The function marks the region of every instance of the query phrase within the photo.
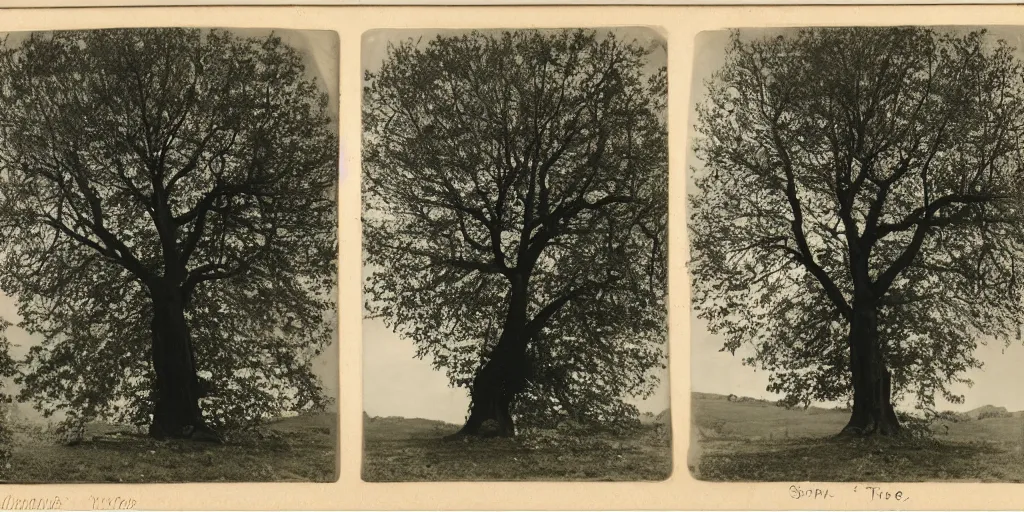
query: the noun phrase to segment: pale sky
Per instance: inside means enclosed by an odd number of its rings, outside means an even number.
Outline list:
[[[335,125],[335,131],[338,117],[338,71],[340,46],[337,34],[332,31],[273,30],[284,42],[302,53],[308,76],[315,78],[330,98],[328,110]],[[314,372],[321,380],[325,393],[329,396],[338,399],[338,358],[337,325],[335,325],[333,342],[313,362]],[[12,346],[11,351],[12,357],[19,359],[26,355],[30,347],[42,342],[42,336],[32,335],[15,325],[6,330],[6,335]],[[20,321],[15,300],[0,291],[0,317],[16,324]],[[227,29],[237,35],[245,37],[262,37],[268,35],[272,30],[260,29]],[[8,44],[15,45],[22,39],[28,36],[31,32],[14,32],[9,34]],[[30,418],[40,418],[27,404],[19,408],[19,412]],[[337,297],[337,290],[332,290],[332,295]],[[5,392],[16,393],[16,390],[9,389]]]
[[[325,31],[274,30],[274,33],[281,37],[283,41],[303,54],[308,76],[315,77],[329,97],[327,109],[334,123],[334,130],[338,131],[340,42],[337,32]],[[313,361],[313,371],[320,378],[325,394],[338,400],[339,372],[338,330],[336,313],[333,339],[324,352]],[[265,34],[269,31],[254,29],[230,29],[241,36],[259,36]],[[330,293],[336,298],[338,293],[336,288]],[[339,150],[339,170],[341,156]]]
[[[470,399],[465,389],[449,387],[448,379],[443,372],[433,370],[429,360],[415,359],[415,347],[411,341],[400,337],[386,327],[381,320],[365,319],[363,323],[363,408],[370,416],[394,416],[415,417],[460,423],[465,420]],[[363,69],[378,71],[386,55],[387,43],[422,38],[424,43],[442,33],[461,34],[465,31],[417,30],[380,30],[364,33],[362,44]],[[669,407],[668,374],[666,370],[658,373],[661,383],[654,395],[643,401],[631,400],[643,412],[659,413]],[[647,28],[615,28],[598,30],[614,32],[619,37],[635,38],[645,43],[665,40],[659,33]],[[650,62],[649,72],[664,66],[667,60],[664,47],[655,50]]]
[[[707,331],[706,323],[691,313],[691,391],[736,395],[777,400],[780,396],[766,392],[768,373],[741,364],[742,358],[751,354],[740,349],[735,356],[725,352],[718,352],[724,343],[724,339]],[[979,346],[974,355],[985,364],[983,368],[963,374],[975,382],[972,388],[960,385],[951,388],[954,392],[964,395],[965,402],[960,405],[950,404],[936,396],[936,408],[963,411],[986,405],[1003,406],[1012,411],[1024,409],[1024,394],[1019,392],[1021,370],[1024,366],[1024,347],[1019,343],[1006,347],[1001,343],[994,342]],[[689,125],[691,129],[696,120],[695,105],[704,97],[706,90],[704,83],[721,64],[729,35],[729,31],[707,31],[699,34],[695,40],[692,91],[693,97],[689,99]],[[1018,48],[1017,58],[1024,58],[1021,41],[1024,31],[1024,27],[991,27],[988,32],[993,39],[1003,39]],[[691,166],[699,172],[702,166],[688,143],[687,157],[688,187],[693,190]],[[963,30],[973,30],[977,27],[964,27]],[[761,33],[769,33],[764,29],[755,29]],[[743,29],[746,34],[756,31]]]

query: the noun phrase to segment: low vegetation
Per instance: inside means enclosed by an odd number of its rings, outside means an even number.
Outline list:
[[[786,409],[772,402],[701,393],[693,393],[692,438],[688,460],[689,470],[697,479],[715,481],[944,481],[1024,482],[1024,415],[1000,407],[986,406],[964,413],[943,412],[929,422],[920,421],[926,435],[897,437],[841,438],[835,435],[849,419],[849,411],[822,408]]]
[[[364,417],[364,443],[363,480],[373,482],[406,481],[525,480],[629,481],[645,480],[652,481],[667,479],[672,470],[669,415],[667,411],[657,416],[645,415],[640,429],[628,434],[616,434],[609,432],[580,431],[566,425],[558,429],[525,431],[513,438],[487,438],[467,437],[457,441],[445,441],[443,437],[458,430],[460,426],[437,421],[396,417]]]
[[[226,442],[220,445],[183,440],[157,441],[132,428],[99,423],[87,424],[82,440],[71,445],[53,427],[15,420],[11,425],[13,442],[7,483],[196,482],[297,481],[329,482],[336,480],[336,433],[337,415],[331,412],[278,419],[258,429],[227,434]]]

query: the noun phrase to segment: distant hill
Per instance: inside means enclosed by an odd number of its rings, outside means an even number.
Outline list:
[[[692,399],[711,400],[723,400],[727,399],[727,395],[724,395],[712,393],[696,392],[691,392]]]
[[[658,414],[655,418],[655,423],[666,424],[671,424],[671,417],[670,408],[666,408],[665,410]]]
[[[1007,417],[1014,416],[1005,407],[989,405],[985,405],[966,412],[964,414],[972,419],[977,419],[987,417]]]
[[[775,405],[776,402],[764,399],[733,395],[726,395],[713,393],[695,392],[691,392],[691,399],[694,401],[715,401],[719,400],[723,401],[757,403],[762,404]]]
[[[645,412],[640,415],[640,422],[644,425],[649,425],[662,424],[667,425],[671,423],[671,419],[670,408],[667,408],[656,415],[650,412]]]
[[[417,429],[442,428],[461,427],[461,425],[457,425],[438,420],[434,420],[421,418],[409,418],[398,416],[371,416],[364,411],[363,415],[364,423],[372,423],[379,426],[392,425],[401,425],[408,428]]]
[[[984,417],[1024,417],[1024,411],[1020,411],[1010,412],[1006,407],[990,405],[984,405],[966,412],[958,412],[954,414],[963,415],[975,420]],[[710,401],[722,401],[752,403],[767,404],[775,405],[774,402],[768,400],[741,396],[699,392],[691,392],[692,399],[695,403],[699,401],[703,402]],[[836,409],[811,406],[810,410],[832,411]],[[796,409],[802,409],[801,406]]]

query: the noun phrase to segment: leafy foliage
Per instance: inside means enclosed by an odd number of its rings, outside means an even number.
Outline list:
[[[1020,140],[1024,110],[1021,66],[1005,43],[992,41],[984,32],[943,32],[919,28],[810,29],[756,40],[734,32],[722,66],[707,84],[707,95],[699,105],[695,151],[703,166],[694,167],[696,191],[690,198],[694,303],[712,331],[726,337],[724,349],[733,352],[748,343],[754,350],[745,363],[773,371],[769,391],[783,393],[790,404],[848,398],[851,387],[848,341],[851,311],[858,301],[878,301],[880,349],[891,371],[894,400],[907,394],[928,407],[939,393],[951,402],[963,399],[949,392],[948,384],[963,381],[962,372],[982,365],[972,354],[979,340],[991,337],[1007,342],[1017,335],[1022,315],[1022,240]]]
[[[647,69],[651,48],[590,31],[523,31],[440,36],[426,43],[408,41],[392,45],[380,70],[367,73],[364,94],[364,259],[371,272],[366,285],[368,311],[416,344],[418,357],[429,357],[436,368],[445,370],[453,386],[468,387],[501,336],[514,278],[529,282],[526,332],[536,333],[527,349],[533,372],[514,413],[533,425],[567,416],[604,422],[637,417],[635,408],[622,402],[624,395],[648,395],[658,384],[651,370],[663,365],[665,341],[665,234],[667,230],[666,81],[665,69]]]
[[[200,371],[210,384],[205,408],[216,425],[253,422],[284,409],[319,408],[325,400],[309,362],[331,339],[328,294],[334,283],[337,140],[327,110],[327,97],[305,73],[300,54],[276,37],[240,38],[221,30],[133,29],[37,33],[5,49],[0,60],[0,224],[4,241],[0,255],[0,288],[17,297],[24,328],[45,338],[25,359],[22,398],[32,400],[46,415],[61,409],[82,420],[100,417],[145,424],[152,398],[151,331],[152,308],[146,282],[178,274],[188,297],[187,313]]]

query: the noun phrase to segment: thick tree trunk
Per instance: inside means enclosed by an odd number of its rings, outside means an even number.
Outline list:
[[[481,428],[486,421],[493,420],[497,423],[497,437],[514,437],[515,427],[511,412],[511,408],[517,394],[524,390],[527,368],[525,353],[525,345],[514,339],[514,335],[502,336],[502,341],[511,340],[504,345],[500,342],[492,353],[489,361],[481,367],[474,379],[471,395],[472,403],[469,417],[457,436],[473,436],[483,434]]]
[[[196,369],[191,337],[184,313],[185,301],[180,289],[173,286],[151,286],[154,311],[152,326],[152,360],[156,376],[155,388],[156,398],[149,434],[154,437],[190,438],[195,440],[219,442],[221,438],[205,424],[199,404],[202,392]]]
[[[855,303],[849,338],[851,371],[854,390],[853,408],[849,422],[842,430],[843,435],[896,435],[902,430],[891,401],[891,375],[885,364],[880,345],[878,332],[877,311],[873,305],[862,306]]]
[[[526,280],[517,278],[513,283],[509,306],[500,339],[489,355],[488,361],[477,371],[471,391],[471,401],[470,414],[461,430],[451,437],[455,438],[487,434],[480,429],[487,420],[494,420],[497,424],[497,435],[503,437],[513,437],[515,433],[515,426],[511,411],[516,396],[524,389],[529,370],[526,351],[531,335],[526,330],[526,307],[527,303],[526,288]]]

